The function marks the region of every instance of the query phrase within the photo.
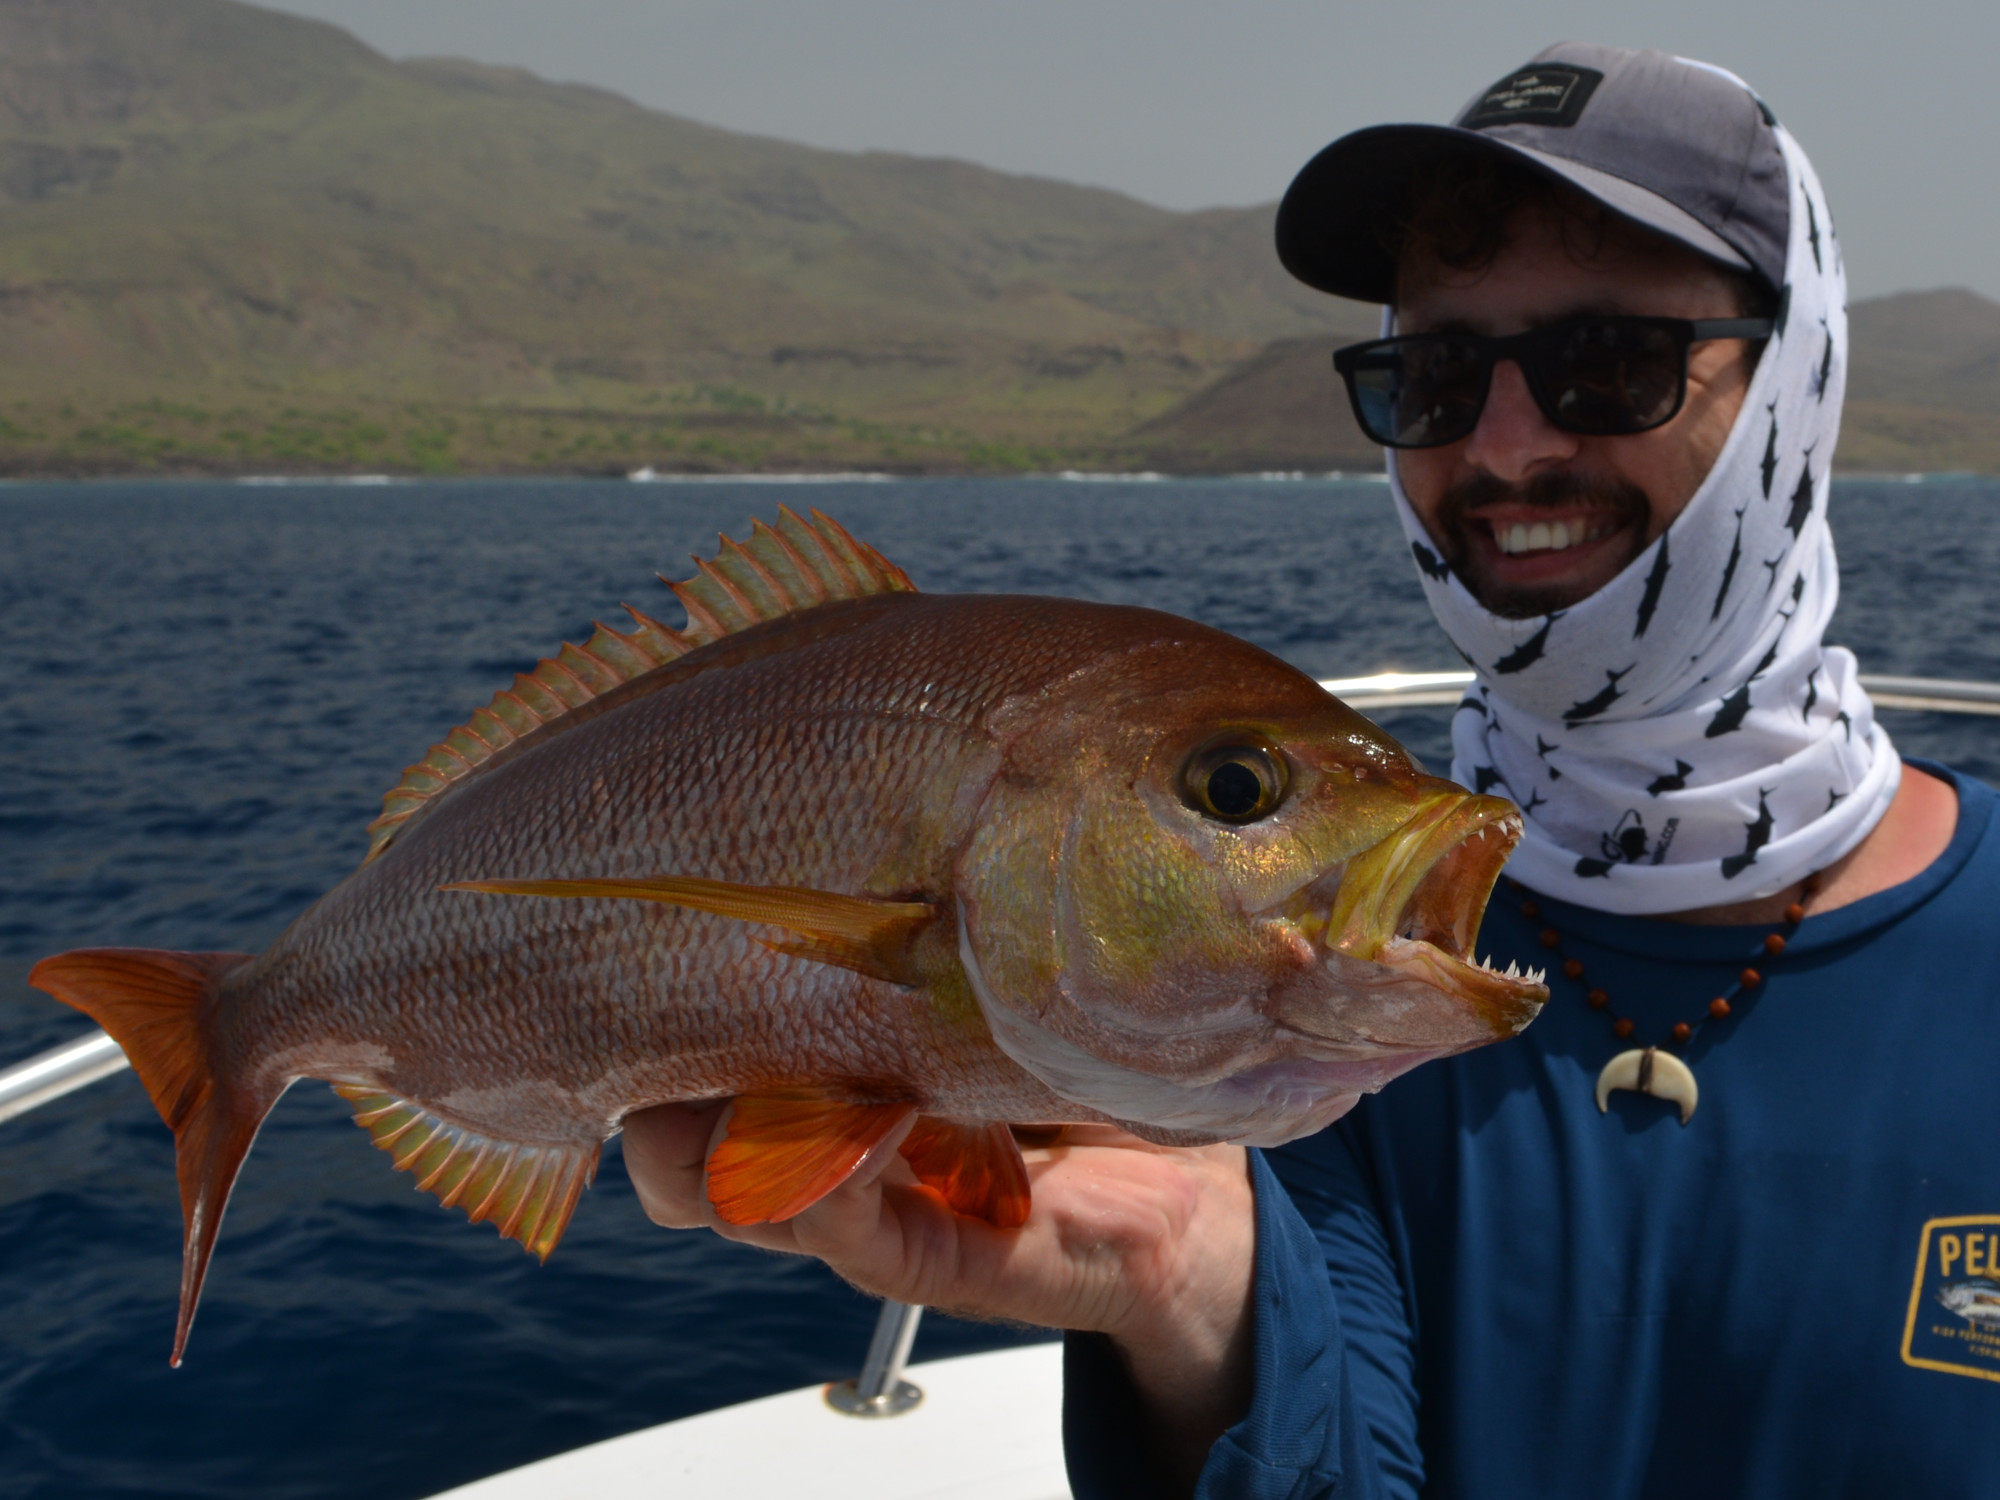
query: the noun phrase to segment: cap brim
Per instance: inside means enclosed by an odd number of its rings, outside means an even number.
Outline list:
[[[1732,268],[1754,270],[1746,257],[1700,221],[1662,197],[1623,178],[1478,132],[1434,124],[1374,126],[1341,138],[1324,149],[1296,176],[1281,202],[1275,223],[1279,260],[1297,279],[1319,290],[1358,300],[1387,303],[1394,299],[1396,260],[1394,232],[1412,184],[1430,163],[1454,155],[1507,161],[1582,192],[1621,218],[1681,242],[1698,253]]]

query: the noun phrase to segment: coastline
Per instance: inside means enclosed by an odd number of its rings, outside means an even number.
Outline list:
[[[901,465],[870,468],[673,468],[602,466],[527,468],[391,468],[176,464],[137,468],[83,461],[46,466],[15,466],[0,455],[0,488],[65,483],[228,483],[252,487],[332,486],[367,487],[442,481],[501,481],[576,480],[650,484],[853,484],[945,479],[1036,480],[1077,483],[1131,483],[1205,481],[1264,482],[1386,482],[1385,469],[1220,465],[1195,468],[1075,465],[977,468],[963,465]],[[1833,477],[1842,483],[1903,484],[1977,483],[1995,476],[1970,469],[1848,469],[1836,466]]]

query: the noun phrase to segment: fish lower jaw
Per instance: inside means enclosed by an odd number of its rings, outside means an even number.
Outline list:
[[[1536,1016],[1548,997],[1546,971],[1512,962],[1502,971],[1488,957],[1470,961],[1423,939],[1399,936],[1384,942],[1371,961],[1407,977],[1419,979],[1453,995],[1476,1011],[1498,1038],[1517,1034]]]

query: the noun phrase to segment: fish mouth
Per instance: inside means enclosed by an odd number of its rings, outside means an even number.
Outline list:
[[[1327,949],[1383,966],[1452,994],[1477,1013],[1496,1037],[1512,1036],[1528,1024],[1548,997],[1544,972],[1511,964],[1504,972],[1472,954],[1473,945],[1493,885],[1524,829],[1519,809],[1505,800],[1450,788],[1439,793],[1390,836],[1349,860],[1329,911],[1323,941]]]

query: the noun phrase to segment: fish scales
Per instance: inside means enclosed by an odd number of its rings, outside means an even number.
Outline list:
[[[1500,976],[1470,961],[1480,910],[1520,826],[1511,805],[1425,777],[1380,733],[1282,661],[1216,630],[1152,611],[1058,599],[927,595],[824,517],[784,514],[679,592],[701,629],[681,636],[651,622],[516,682],[540,720],[497,700],[392,790],[366,862],[256,956],[88,949],[42,961],[31,978],[114,1032],[176,1136],[187,1227],[178,1362],[229,1186],[269,1105],[298,1077],[333,1081],[378,1143],[427,1188],[545,1256],[554,1245],[606,1139],[632,1110],[672,1101],[737,1101],[708,1169],[716,1211],[741,1223],[790,1216],[833,1188],[905,1117],[925,1116],[905,1155],[950,1206],[1006,1229],[1028,1214],[1028,1181],[1005,1125],[1113,1121],[1156,1140],[1274,1142],[1319,1127],[1408,1066],[1518,1031],[1546,995],[1537,977]]]
[[[342,993],[337,1036],[372,1037],[397,1059],[365,1080],[442,1110],[476,1128],[521,1134],[504,1090],[532,1078],[576,1099],[569,1137],[599,1139],[631,1107],[678,1097],[721,1097],[780,1082],[866,1081],[875,1073],[952,1111],[995,1102],[994,1071],[1046,1108],[1045,1091],[994,1049],[958,1028],[941,1031],[899,987],[769,953],[741,924],[706,914],[604,901],[521,903],[439,892],[438,886],[502,871],[558,879],[676,872],[753,883],[944,896],[963,829],[907,819],[907,809],[944,809],[963,825],[997,759],[978,727],[982,712],[1117,646],[1089,628],[1104,607],[1035,600],[911,596],[895,615],[803,650],[692,678],[621,707],[465,784],[279,939],[227,992],[254,997],[241,1024],[259,1026],[275,1002],[294,1022],[299,1046],[327,1023],[303,997]],[[455,1024],[470,1009],[481,1018],[477,1029]]]

